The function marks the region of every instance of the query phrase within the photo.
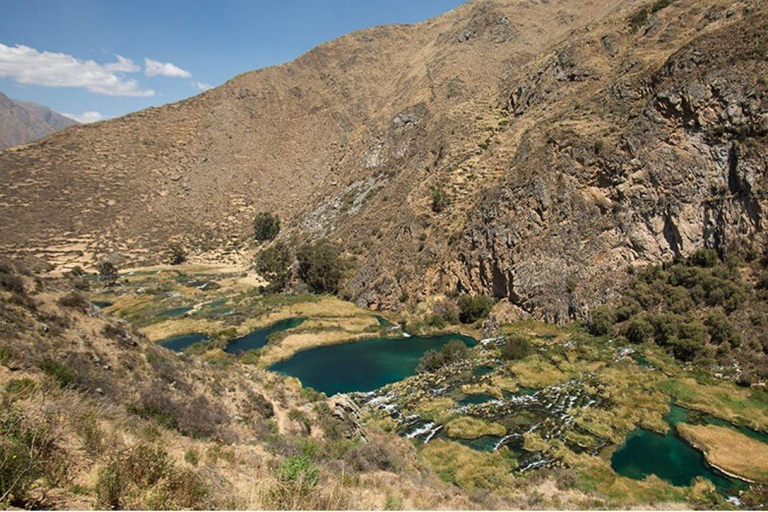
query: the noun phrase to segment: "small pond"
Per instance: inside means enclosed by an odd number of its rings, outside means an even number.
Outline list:
[[[666,434],[660,434],[644,429],[637,429],[628,436],[624,444],[612,455],[611,466],[616,472],[624,476],[640,480],[652,474],[677,486],[690,486],[694,479],[700,476],[712,481],[720,493],[729,493],[744,487],[744,482],[730,477],[711,467],[706,461],[703,454],[689,445],[676,435],[674,426],[680,423],[688,422],[689,415],[694,412],[672,404],[670,411],[664,418],[670,427]],[[729,423],[721,422],[725,425],[734,428]]]
[[[363,392],[370,391],[413,375],[420,359],[428,349],[439,350],[451,340],[461,340],[468,346],[474,346],[477,342],[473,338],[459,334],[444,334],[433,336],[414,336],[406,338],[372,338],[356,342],[315,348],[298,353],[288,360],[276,363],[270,369],[285,375],[297,377],[305,387],[311,387],[329,396],[339,393],[359,391]]]
[[[458,404],[461,405],[476,404],[480,404],[488,402],[496,399],[497,398],[486,393],[478,393],[469,395],[459,400]]]
[[[157,314],[157,317],[166,318],[171,318],[175,317],[180,316],[192,310],[194,306],[183,306],[185,307],[180,307],[167,310]]]
[[[234,354],[260,348],[264,346],[268,342],[268,338],[271,334],[296,327],[303,323],[307,319],[303,318],[289,318],[280,321],[268,327],[255,330],[248,334],[229,343],[225,349],[226,353]]]
[[[161,346],[178,352],[182,352],[186,348],[196,343],[207,341],[207,338],[205,334],[197,333],[192,333],[190,334],[185,334],[167,338],[158,342]]]
[[[105,309],[110,307],[115,303],[108,301],[91,301],[91,304],[100,309]]]
[[[487,366],[478,366],[480,367],[476,367],[472,372],[472,376],[479,377],[487,375],[493,372],[495,370],[491,367]]]

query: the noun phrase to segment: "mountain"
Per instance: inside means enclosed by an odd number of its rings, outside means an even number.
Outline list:
[[[14,100],[0,92],[0,150],[34,141],[78,123],[71,119],[55,112],[46,107],[29,102]]]
[[[477,0],[421,24],[379,27],[356,32],[320,46],[288,64],[247,73],[194,98],[91,126],[79,126],[24,147],[0,153],[0,233],[4,252],[68,256],[85,263],[117,252],[129,261],[153,261],[174,240],[195,254],[216,250],[232,254],[249,244],[254,213],[269,210],[282,216],[284,238],[328,238],[339,243],[353,264],[343,292],[363,306],[395,309],[440,293],[470,292],[508,299],[516,309],[553,322],[581,317],[618,292],[633,268],[686,256],[703,247],[743,253],[763,250],[767,159],[768,99],[768,12],[762,3],[726,0],[619,0],[583,1]],[[433,209],[433,195],[446,204]]]

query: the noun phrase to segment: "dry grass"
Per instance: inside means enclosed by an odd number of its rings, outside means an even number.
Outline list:
[[[742,434],[731,428],[712,425],[700,425],[680,424],[677,429],[680,435],[690,444],[703,452],[708,462],[724,472],[752,481],[764,484],[768,483],[768,445]]]
[[[536,388],[540,388],[564,382],[568,379],[568,375],[559,370],[559,369],[538,355],[534,355],[521,360],[509,364],[509,368],[515,375],[518,382],[525,387]]]
[[[445,430],[447,435],[452,438],[471,439],[475,439],[485,435],[502,436],[506,433],[505,427],[497,423],[485,421],[477,418],[465,416],[465,417],[458,418],[445,425]]]

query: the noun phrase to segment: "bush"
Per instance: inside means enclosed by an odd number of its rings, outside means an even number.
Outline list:
[[[417,366],[417,373],[426,373],[435,371],[441,368],[444,364],[444,359],[442,355],[438,350],[430,349],[421,358]]]
[[[278,215],[267,212],[258,212],[255,217],[253,222],[254,230],[254,235],[257,241],[263,242],[273,240],[276,238],[280,230],[280,220]]]
[[[187,261],[187,254],[185,250],[179,243],[174,243],[169,246],[169,263],[172,265],[180,265]]]
[[[284,289],[287,285],[291,276],[291,266],[293,258],[290,248],[283,241],[278,241],[271,246],[266,248],[259,253],[257,257],[256,266],[257,271],[270,282],[267,288],[269,292],[278,292]]]
[[[727,343],[733,347],[740,345],[740,337],[728,320],[726,315],[719,311],[716,311],[709,314],[705,321],[711,342],[717,345]]]
[[[435,371],[446,365],[460,361],[466,358],[468,353],[468,349],[464,343],[460,340],[451,340],[439,351],[432,349],[428,350],[420,360],[417,368],[417,372],[422,373]]]
[[[52,431],[47,423],[38,424],[10,409],[4,407],[0,414],[0,508],[4,508],[7,504],[23,508],[32,508],[33,503],[29,501],[28,493],[35,481],[44,477],[55,484],[59,477],[62,466],[62,454],[56,443]]]
[[[459,318],[462,323],[468,324],[473,323],[486,316],[490,311],[493,305],[492,301],[487,297],[480,295],[473,296],[465,294],[459,297],[458,305],[460,310],[459,314]]]
[[[345,266],[340,256],[338,248],[326,240],[302,245],[297,252],[299,278],[306,283],[313,293],[329,293],[334,294],[338,293]]]
[[[348,453],[346,459],[350,466],[357,471],[363,472],[378,471],[394,471],[398,469],[397,461],[386,447],[374,442],[369,442],[361,445]]]
[[[91,310],[91,305],[89,301],[82,295],[76,292],[71,292],[61,297],[58,301],[58,304],[64,307],[75,309],[84,313],[86,313]]]
[[[185,462],[193,466],[197,466],[199,462],[199,452],[195,449],[191,448],[186,451],[184,457]]]
[[[45,373],[58,383],[61,388],[73,386],[77,380],[77,376],[75,372],[67,368],[60,363],[50,358],[44,358],[38,363],[38,367]]]
[[[307,488],[312,488],[317,484],[318,478],[318,470],[316,466],[312,464],[307,456],[293,456],[283,461],[277,471],[276,478],[283,483],[297,483]]]
[[[434,213],[439,213],[445,210],[449,203],[449,199],[447,193],[442,185],[434,185],[431,189],[431,208]]]
[[[637,317],[632,319],[626,329],[625,335],[630,342],[637,344],[641,344],[650,339],[650,338],[654,331],[653,327],[646,319]]]
[[[531,345],[528,339],[524,335],[518,334],[511,334],[506,337],[506,342],[501,348],[501,354],[504,359],[509,360],[517,360],[525,358],[531,351]]]
[[[8,291],[15,292],[15,293],[24,294],[25,290],[23,279],[19,276],[15,274],[7,273],[0,273],[0,287]]]
[[[114,264],[108,261],[104,261],[99,264],[98,268],[99,276],[99,280],[110,286],[115,284],[119,276],[118,271]]]
[[[616,316],[611,308],[604,307],[602,308],[597,308],[592,314],[589,322],[588,323],[588,329],[590,333],[596,336],[602,336],[610,334],[613,330],[613,326],[616,321]]]
[[[704,268],[713,268],[719,261],[719,256],[716,250],[710,249],[701,249],[694,252],[688,259],[687,264]]]

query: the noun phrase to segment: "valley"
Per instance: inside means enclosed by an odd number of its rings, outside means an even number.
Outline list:
[[[768,509],[768,241],[763,214],[768,208],[768,8],[761,0],[472,0],[420,23],[364,28],[320,45],[289,62],[239,74],[215,88],[193,79],[196,96],[92,124],[70,126],[38,141],[0,151],[0,509],[508,510],[513,509]],[[137,99],[157,71],[120,56],[104,65],[56,53],[74,65],[98,68]],[[155,61],[171,73],[153,83],[189,82],[191,72]],[[13,54],[54,55],[1,45]]]
[[[259,281],[247,268],[178,265],[126,270],[114,285],[106,286],[94,274],[73,278],[75,283],[90,282],[87,297],[104,315],[125,320],[145,331],[151,341],[211,365],[250,368],[284,376],[303,392],[346,400],[355,411],[361,433],[372,429],[410,441],[417,455],[441,479],[466,491],[483,491],[510,498],[522,483],[548,475],[558,484],[555,496],[577,493],[601,503],[620,508],[639,503],[667,506],[672,503],[689,503],[707,507],[754,503],[755,475],[762,471],[748,449],[741,456],[731,450],[725,469],[716,450],[720,438],[728,447],[755,444],[768,450],[768,393],[757,389],[749,391],[680,364],[662,348],[648,342],[636,346],[622,337],[594,336],[583,323],[558,326],[527,320],[500,325],[491,337],[484,337],[479,323],[448,325],[437,328],[419,323],[414,315],[389,315],[389,319],[333,297],[313,295],[273,295],[244,284]],[[427,350],[440,351],[452,339],[467,347],[460,357],[427,372],[416,368]],[[698,431],[698,425],[713,425],[722,430],[706,437]],[[513,354],[503,348],[514,342],[524,347]],[[413,325],[415,332],[408,333],[400,324]],[[719,403],[706,398],[717,395]]]

